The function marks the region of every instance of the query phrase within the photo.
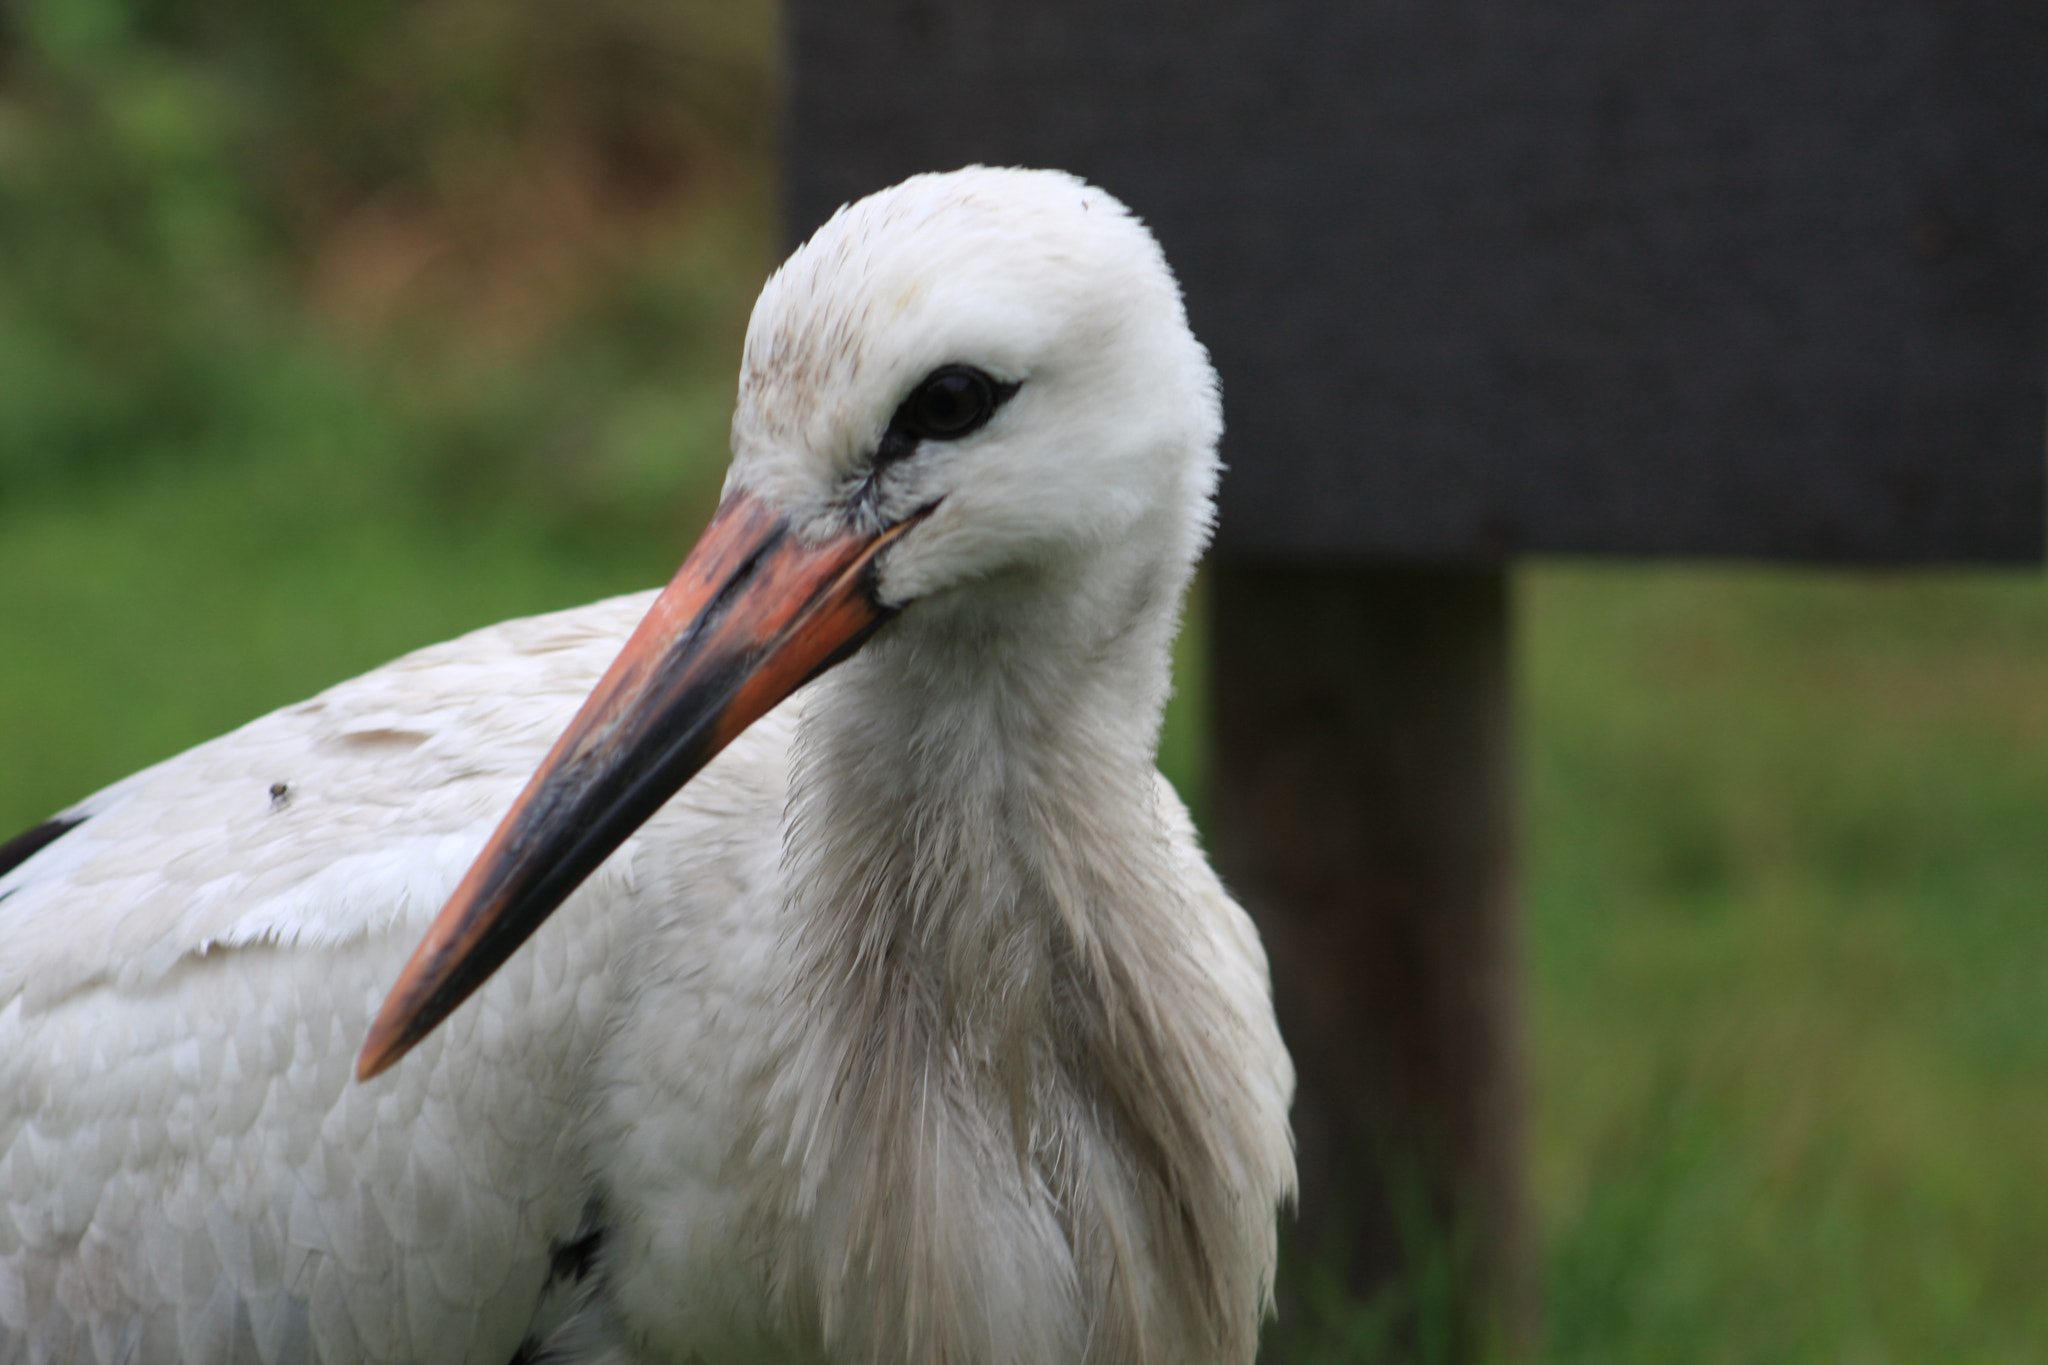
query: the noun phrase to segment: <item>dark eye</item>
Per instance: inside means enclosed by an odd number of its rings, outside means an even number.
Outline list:
[[[955,440],[983,426],[1016,386],[999,384],[982,371],[966,366],[948,365],[933,372],[902,402],[892,426],[917,439]]]

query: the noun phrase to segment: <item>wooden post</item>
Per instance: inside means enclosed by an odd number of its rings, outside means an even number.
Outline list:
[[[1305,1194],[1290,1256],[1283,1253],[1282,1334],[1293,1341],[1325,1329],[1330,1300],[1305,1278],[1320,1275],[1407,1341],[1432,1340],[1431,1358],[1472,1358],[1500,1337],[1524,1338],[1533,1297],[1520,1172],[1523,1103],[1518,936],[1514,911],[1514,802],[1507,574],[1499,568],[1407,569],[1220,561],[1209,569],[1214,747],[1210,794],[1215,856],[1226,881],[1256,915],[1271,957],[1279,1014],[1301,1077],[1294,1117]]]

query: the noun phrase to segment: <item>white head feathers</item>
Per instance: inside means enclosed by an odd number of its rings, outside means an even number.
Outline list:
[[[1153,555],[1184,569],[1206,541],[1222,417],[1213,370],[1188,328],[1177,284],[1147,228],[1113,197],[1063,172],[976,168],[917,177],[842,209],[766,283],[749,326],[732,437],[734,460],[729,483],[762,493],[800,524],[843,523],[861,507],[887,524],[935,503],[938,510],[893,550],[882,579],[886,598],[900,603],[1052,555],[1066,558],[1131,537],[1145,521]],[[959,441],[931,441],[878,469],[875,456],[894,413],[920,382],[944,366],[969,367],[1016,391],[987,424]]]

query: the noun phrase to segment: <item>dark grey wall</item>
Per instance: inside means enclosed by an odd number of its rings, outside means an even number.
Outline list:
[[[915,171],[978,162],[1064,165],[1101,183],[1151,220],[1186,283],[1194,323],[1222,370],[1230,430],[1220,549],[1241,555],[1485,561],[1528,552],[1628,552],[1856,560],[2032,560],[2042,554],[2048,311],[2048,5],[2038,0],[1258,0],[790,0],[786,159],[791,230],[805,233],[837,204]]]

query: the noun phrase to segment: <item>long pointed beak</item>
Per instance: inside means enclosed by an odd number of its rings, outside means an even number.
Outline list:
[[[384,1003],[357,1060],[357,1077],[366,1081],[393,1065],[487,979],[614,850],[739,733],[811,677],[847,656],[894,613],[875,598],[876,555],[917,517],[870,536],[847,534],[809,545],[744,491],[730,497],[528,784],[421,942]]]

